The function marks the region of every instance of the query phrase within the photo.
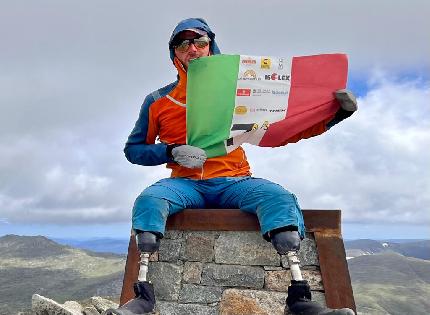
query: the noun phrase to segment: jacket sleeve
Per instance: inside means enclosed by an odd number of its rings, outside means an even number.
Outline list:
[[[167,145],[163,143],[155,143],[156,136],[158,135],[157,124],[154,117],[150,114],[150,105],[154,102],[154,98],[149,94],[142,105],[139,115],[139,117],[125,145],[124,152],[127,159],[130,163],[146,166],[150,166],[163,164],[167,162],[172,162],[170,158],[167,155],[166,151]]]

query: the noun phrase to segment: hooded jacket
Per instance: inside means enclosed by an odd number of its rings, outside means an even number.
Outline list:
[[[216,177],[245,176],[251,175],[249,166],[244,150],[240,147],[224,156],[207,159],[201,169],[191,169],[180,166],[168,157],[166,150],[168,144],[186,144],[186,93],[187,73],[180,61],[175,57],[172,41],[177,34],[187,29],[196,28],[205,31],[211,40],[210,45],[211,54],[219,54],[220,51],[215,40],[215,35],[204,20],[199,18],[190,18],[180,22],[173,31],[169,43],[170,57],[178,71],[178,79],[174,82],[149,94],[145,99],[141,107],[139,117],[126,143],[124,151],[126,157],[131,163],[148,166],[167,163],[166,167],[172,169],[171,177],[185,177],[195,179],[207,179]],[[160,143],[155,143],[157,137]]]

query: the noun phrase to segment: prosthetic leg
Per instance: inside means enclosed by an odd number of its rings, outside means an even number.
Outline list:
[[[299,264],[298,251],[300,248],[300,237],[298,232],[289,230],[289,227],[274,230],[269,233],[270,240],[279,254],[286,255],[290,269],[292,279],[291,284],[288,288],[288,296],[286,301],[289,311],[296,315],[354,315],[354,312],[350,308],[334,309],[326,308],[311,300],[311,294],[310,287],[307,281],[303,280]]]
[[[138,315],[151,313],[154,309],[155,305],[155,297],[153,285],[147,280],[147,276],[150,254],[159,250],[159,236],[151,232],[139,231],[136,237],[137,245],[140,252],[140,268],[137,282],[134,285],[135,298],[131,300],[117,309],[110,309],[105,312],[105,315],[111,315],[115,314],[120,315]]]

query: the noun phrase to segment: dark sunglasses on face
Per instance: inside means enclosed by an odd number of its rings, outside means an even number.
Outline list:
[[[210,42],[210,38],[206,36],[201,36],[203,37],[192,39],[186,39],[179,41],[179,43],[172,46],[180,52],[186,52],[189,48],[192,43],[196,48],[201,49],[205,48]]]

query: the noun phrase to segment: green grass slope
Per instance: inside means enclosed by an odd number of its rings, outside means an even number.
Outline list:
[[[28,237],[8,235],[0,238],[0,277],[1,281],[0,290],[0,314],[15,314],[19,311],[31,308],[31,295],[37,293],[61,302],[68,300],[82,300],[94,295],[105,296],[117,296],[121,290],[123,273],[125,264],[125,256],[110,254],[99,254],[60,245],[44,237]]]
[[[397,253],[384,253],[382,254],[361,256],[352,259],[348,261],[356,303],[359,312],[370,314],[409,314],[426,315],[430,314],[430,268],[430,261],[415,258],[405,257]]]

